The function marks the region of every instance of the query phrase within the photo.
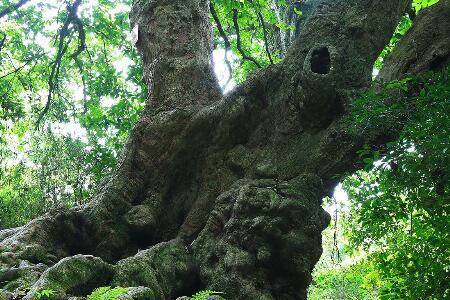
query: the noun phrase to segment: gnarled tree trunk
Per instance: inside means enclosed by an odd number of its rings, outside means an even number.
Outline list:
[[[321,231],[329,224],[329,217],[321,206],[321,199],[333,189],[338,175],[354,170],[358,162],[356,152],[364,143],[380,145],[396,134],[381,128],[351,133],[342,120],[346,116],[352,95],[370,85],[373,62],[389,40],[400,18],[411,4],[409,0],[319,0],[282,63],[257,72],[228,95],[222,96],[209,62],[211,33],[207,0],[139,0],[134,3],[131,17],[132,25],[139,31],[137,45],[145,65],[145,77],[151,92],[147,107],[132,132],[117,169],[98,189],[97,194],[89,204],[66,211],[55,210],[22,227],[0,232],[0,286],[5,292],[32,287],[24,299],[33,299],[35,291],[46,288],[56,290],[60,298],[85,295],[97,287],[107,285],[133,287],[127,297],[137,299],[172,299],[204,288],[225,291],[228,299],[305,299],[313,268],[321,254]],[[441,1],[441,9],[449,9],[448,1]],[[442,18],[443,26],[448,25],[448,19]]]

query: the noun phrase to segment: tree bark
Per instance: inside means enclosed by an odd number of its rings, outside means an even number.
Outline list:
[[[321,207],[321,199],[332,191],[340,175],[354,170],[358,164],[357,152],[364,143],[381,145],[396,133],[386,134],[384,127],[351,133],[343,121],[353,94],[370,86],[373,62],[389,40],[400,18],[411,4],[409,0],[322,0],[303,24],[299,35],[282,63],[256,72],[245,82],[229,94],[222,96],[209,63],[211,33],[207,0],[139,0],[134,3],[131,18],[132,26],[138,30],[137,45],[144,63],[145,78],[151,92],[145,111],[132,131],[117,169],[98,188],[97,194],[89,204],[68,210],[55,210],[22,227],[0,232],[0,288],[8,291],[32,287],[24,299],[33,299],[35,291],[46,288],[56,290],[60,299],[88,294],[94,287],[110,285],[131,286],[132,299],[172,299],[205,288],[224,291],[227,299],[305,299],[313,268],[321,254],[321,231],[329,224],[329,216]]]
[[[446,66],[450,61],[449,57],[450,41],[450,1],[440,1],[439,3],[426,10],[421,11],[415,20],[416,25],[408,32],[406,37],[400,41],[394,52],[388,57],[384,67],[380,72],[380,77],[387,81],[397,79],[407,74],[414,75],[429,70],[435,70]]]

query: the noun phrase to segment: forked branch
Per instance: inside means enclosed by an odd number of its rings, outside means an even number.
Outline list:
[[[71,41],[72,34],[71,25],[77,28],[79,35],[79,45],[76,51],[71,56],[76,62],[78,55],[86,49],[85,39],[86,35],[81,21],[77,15],[77,13],[81,0],[75,0],[73,4],[67,6],[68,14],[64,23],[59,32],[58,47],[56,57],[52,65],[51,72],[48,81],[48,94],[46,103],[39,115],[36,124],[36,128],[38,128],[42,120],[50,108],[52,101],[53,95],[57,86],[61,65],[62,60],[67,51],[69,45]]]
[[[249,55],[245,53],[245,52],[242,47],[242,43],[241,38],[239,25],[238,21],[238,17],[239,13],[237,9],[233,9],[233,21],[237,39],[237,48],[243,59],[246,60],[253,62],[258,68],[262,68],[260,64],[256,59]]]

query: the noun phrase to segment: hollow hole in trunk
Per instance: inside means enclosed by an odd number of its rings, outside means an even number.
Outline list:
[[[321,48],[314,49],[312,52],[310,60],[311,66],[311,71],[317,74],[327,74],[330,72],[331,66],[331,62],[330,53],[327,47],[319,47]]]
[[[131,231],[130,232],[130,239],[135,247],[136,247],[141,250],[146,249],[158,243],[158,241],[155,237],[153,231],[141,229],[135,229]]]
[[[200,277],[200,272],[197,268],[193,270],[188,274],[186,276],[183,281],[183,287],[179,289],[177,289],[170,299],[176,299],[179,297],[186,296],[190,296],[202,290],[205,290],[207,286],[203,283]]]
[[[430,63],[430,69],[433,70],[437,70],[441,69],[447,65],[450,61],[450,57],[442,56],[436,56]]]
[[[67,252],[67,256],[71,256],[79,254],[93,254],[95,243],[92,238],[94,235],[94,229],[91,223],[82,214],[76,213],[65,213],[55,216],[55,227],[52,233],[59,248],[63,249]]]

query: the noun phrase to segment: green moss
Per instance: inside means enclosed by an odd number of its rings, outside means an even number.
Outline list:
[[[52,267],[45,271],[33,287],[31,292],[35,292],[44,289],[51,289],[62,295],[65,294],[85,295],[97,286],[106,284],[110,281],[113,271],[113,267],[100,259],[92,256],[77,255],[62,260]]]
[[[238,145],[229,151],[227,155],[227,161],[232,170],[237,172],[239,173],[243,173],[251,167],[255,160],[254,154],[249,149],[242,145]]]
[[[6,300],[11,299],[11,294],[9,292],[2,289],[0,289],[0,300]]]

